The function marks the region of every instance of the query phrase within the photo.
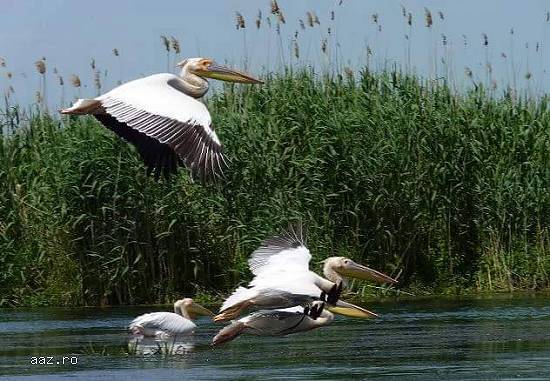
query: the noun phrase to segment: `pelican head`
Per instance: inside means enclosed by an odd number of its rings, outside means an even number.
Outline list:
[[[366,280],[370,280],[382,283],[389,283],[396,284],[398,281],[382,273],[370,268],[357,263],[346,257],[329,257],[324,262],[323,272],[327,279],[331,280],[335,283],[342,282],[347,285],[348,278],[354,278]]]
[[[198,315],[209,316],[215,315],[209,310],[203,307],[196,303],[190,298],[185,298],[180,300],[179,300],[174,303],[174,312],[180,314],[184,317],[191,320],[195,319]]]
[[[209,58],[186,58],[175,66],[181,68],[180,76],[184,83],[185,91],[188,95],[198,98],[204,95],[208,90],[208,82],[205,78],[209,78],[223,81],[250,84],[261,84],[263,82],[245,73],[219,65]]]
[[[233,82],[251,84],[261,84],[263,82],[245,73],[219,65],[209,58],[188,58],[175,65],[185,71],[189,72],[203,78],[210,78],[229,82]]]

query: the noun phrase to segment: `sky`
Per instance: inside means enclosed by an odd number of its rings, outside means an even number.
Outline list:
[[[550,3],[546,1],[530,0],[438,1],[342,0],[281,0],[277,1],[287,22],[280,25],[280,35],[276,33],[277,17],[270,14],[270,1],[232,0],[189,1],[183,0],[94,0],[0,0],[0,55],[7,65],[0,68],[0,90],[4,93],[10,85],[15,91],[10,97],[10,102],[27,105],[34,101],[36,91],[43,86],[34,65],[37,60],[46,57],[47,73],[46,93],[51,107],[71,101],[75,96],[92,97],[98,92],[94,85],[94,71],[101,71],[102,93],[124,81],[159,72],[172,71],[176,59],[197,56],[208,57],[257,74],[280,70],[286,65],[310,65],[320,71],[348,67],[356,71],[368,64],[371,68],[398,67],[411,70],[435,81],[449,75],[454,86],[460,89],[474,82],[496,87],[499,92],[508,85],[531,94],[543,94],[550,84],[545,68],[550,52],[545,45],[550,23],[547,19]],[[180,42],[182,51],[178,58],[172,53],[168,61],[159,35],[175,36]],[[80,91],[70,86],[69,76],[78,74],[83,84]],[[247,26],[239,31],[235,26],[235,12],[241,12]],[[307,26],[307,11],[314,11],[321,25]],[[433,26],[426,28],[425,7],[432,12]],[[412,14],[412,27],[408,26],[401,7]],[[262,13],[261,28],[257,29],[255,23],[259,9]],[[64,77],[65,85],[62,93],[57,75]],[[300,27],[299,18],[306,23],[305,31]],[[300,57],[295,57],[295,39]],[[117,58],[113,53],[114,47],[121,53]],[[321,46],[326,38],[326,49],[323,53]],[[93,58],[97,67],[93,70],[90,65]],[[484,32],[487,36],[488,46],[484,45]],[[471,78],[465,74],[469,69],[472,73]],[[373,13],[377,15],[378,23],[374,21]],[[272,22],[269,28],[266,17]]]

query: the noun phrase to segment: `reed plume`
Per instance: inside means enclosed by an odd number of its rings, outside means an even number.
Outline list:
[[[42,59],[35,62],[35,66],[38,72],[42,78],[41,85],[41,91],[37,91],[38,96],[36,97],[37,103],[42,105],[42,111],[47,112],[47,108],[46,87],[46,64],[45,57],[42,57]]]
[[[166,52],[167,57],[166,55],[167,63],[166,70],[169,71],[170,69],[170,41],[168,37],[164,35],[161,35],[160,37],[162,45],[163,45]]]
[[[39,74],[44,75],[46,72],[46,64],[44,60],[39,60],[35,62],[35,66]]]
[[[304,30],[305,30],[305,24],[303,20],[301,19],[299,19],[299,24],[301,29]]]
[[[70,78],[70,81],[73,87],[78,88],[82,87],[81,86],[81,81],[78,75],[73,74]]]
[[[257,17],[255,22],[256,24],[257,29],[260,29],[261,26],[262,14],[261,10],[258,10],[258,12]]]
[[[276,15],[280,10],[279,6],[276,0],[272,0],[270,6],[271,4],[271,14]]]
[[[431,12],[428,8],[424,8],[425,14],[425,18],[426,26],[427,28],[431,28],[433,24],[433,20]]]
[[[99,96],[101,93],[101,74],[99,70],[98,70],[94,72],[94,85],[96,89],[97,96]]]
[[[309,11],[307,11],[306,14],[307,18],[307,22],[310,27],[314,27],[314,21],[313,14]]]
[[[299,59],[300,58],[300,54],[299,45],[296,39],[294,39],[293,44],[293,49],[295,58]]]
[[[240,12],[235,12],[236,16],[236,30],[243,29],[246,27],[244,18]]]
[[[160,35],[161,41],[166,51],[169,52],[170,50],[170,42],[168,37],[164,35]]]
[[[173,36],[170,37],[171,47],[177,56],[179,53],[180,55],[181,50],[180,41]]]

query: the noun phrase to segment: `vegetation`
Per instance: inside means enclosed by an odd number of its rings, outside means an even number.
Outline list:
[[[17,109],[8,110],[3,117],[0,151],[0,299],[1,305],[44,304],[76,305],[166,302],[182,294],[226,292],[248,276],[245,260],[261,240],[286,227],[290,221],[302,221],[308,231],[308,243],[316,262],[330,255],[345,255],[401,278],[401,288],[500,290],[547,288],[550,284],[549,226],[550,210],[550,113],[547,100],[518,100],[508,95],[500,99],[486,96],[482,86],[464,96],[453,95],[445,85],[436,86],[397,72],[374,74],[364,70],[356,79],[352,73],[333,77],[290,71],[283,75],[269,77],[262,87],[227,87],[208,100],[215,124],[231,162],[224,182],[208,185],[194,184],[183,170],[176,180],[156,182],[147,176],[136,152],[91,118],[77,117],[59,120],[43,112],[24,118]]]

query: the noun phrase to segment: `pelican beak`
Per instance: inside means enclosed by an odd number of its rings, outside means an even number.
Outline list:
[[[225,67],[219,65],[214,62],[205,69],[195,70],[196,74],[202,77],[210,78],[223,81],[250,84],[262,84],[263,82],[247,74]]]
[[[193,315],[214,316],[213,312],[202,306],[194,302],[192,302],[192,303],[188,308],[188,312]]]
[[[348,259],[348,263],[344,264],[342,268],[338,269],[338,272],[343,275],[349,277],[366,280],[370,280],[382,283],[388,283],[397,284],[398,282],[397,280],[392,278],[387,275],[375,270],[357,263],[353,261]]]
[[[339,299],[335,306],[331,306],[327,305],[325,306],[330,312],[345,316],[352,317],[368,319],[369,318],[375,318],[379,316],[375,313],[350,303],[340,300]]]

